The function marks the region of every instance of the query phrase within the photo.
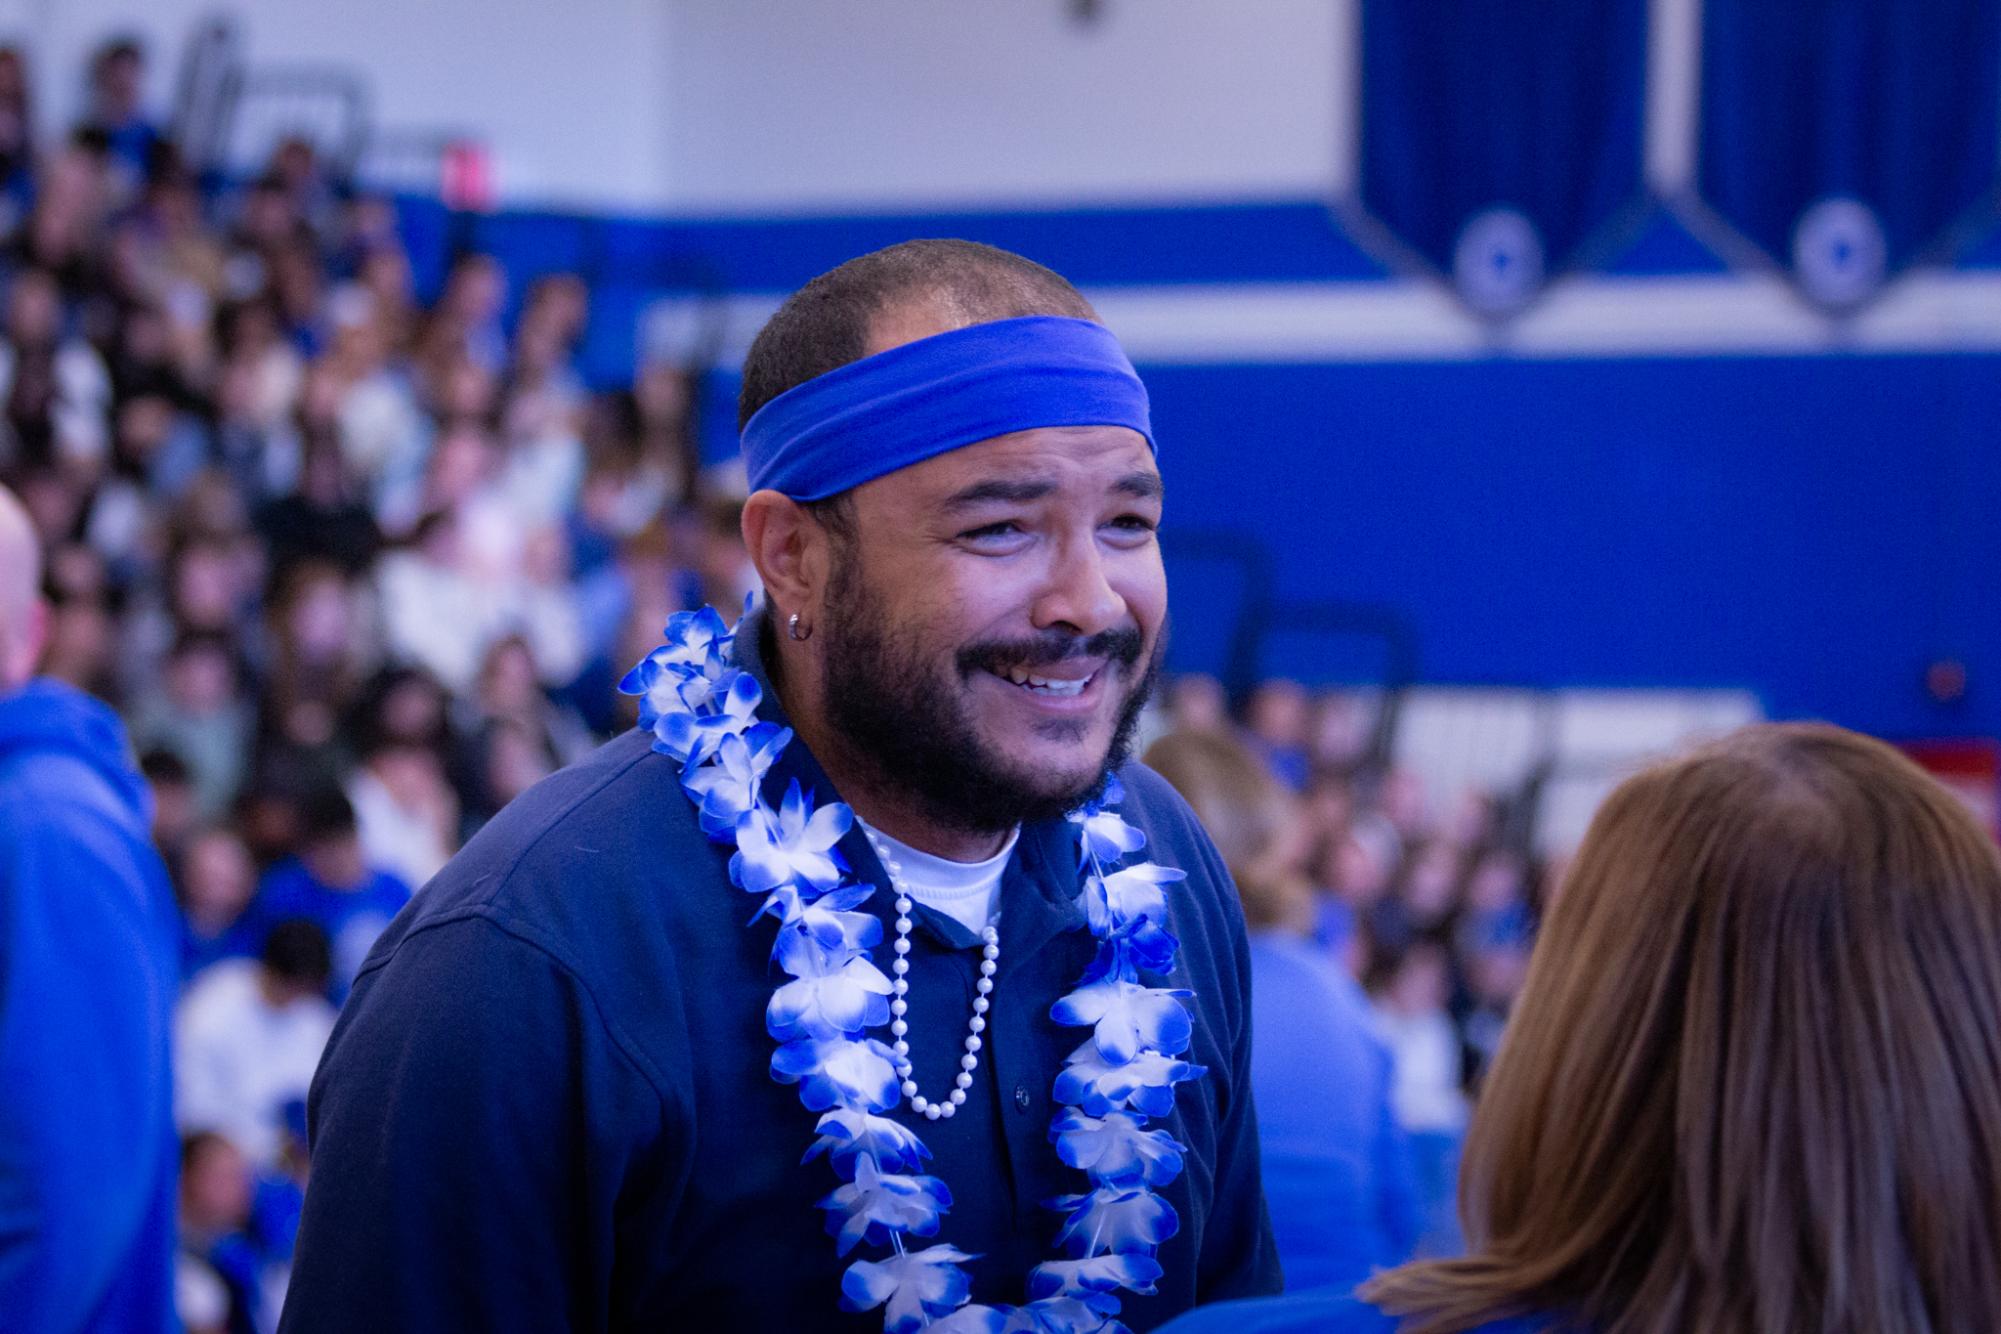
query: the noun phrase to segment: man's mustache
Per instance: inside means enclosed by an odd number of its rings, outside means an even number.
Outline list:
[[[1054,630],[1031,638],[987,641],[961,649],[956,659],[963,675],[979,670],[997,672],[1010,667],[1026,669],[1052,665],[1073,658],[1103,658],[1128,669],[1138,662],[1144,648],[1144,639],[1137,627],[1126,626],[1084,636]]]

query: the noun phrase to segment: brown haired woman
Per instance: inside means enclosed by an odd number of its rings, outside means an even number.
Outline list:
[[[1889,746],[1825,725],[1753,727],[1625,782],[1596,817],[1536,947],[1529,979],[1472,1125],[1460,1185],[1471,1255],[1404,1267],[1364,1285],[1361,1302],[1294,1297],[1208,1308],[1169,1326],[1174,1332],[1572,1330],[1611,1334],[1699,1331],[1733,1334],[1976,1334],[2001,1322],[2001,858],[1986,831],[1939,786]]]

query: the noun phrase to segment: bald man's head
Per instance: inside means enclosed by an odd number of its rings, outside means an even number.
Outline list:
[[[40,595],[41,565],[39,542],[28,513],[10,490],[0,485],[0,692],[11,691],[26,683],[38,664],[46,635],[46,610]]]

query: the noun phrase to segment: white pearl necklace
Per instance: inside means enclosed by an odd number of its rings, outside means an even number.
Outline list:
[[[947,1100],[933,1101],[920,1094],[909,1058],[908,1025],[908,979],[914,902],[901,877],[902,868],[873,829],[863,828],[896,893],[896,911],[891,1010],[893,1046],[902,1093],[908,1100],[912,1112],[933,1120],[952,1117],[967,1098],[979,1060],[999,955],[998,929],[990,923],[982,930],[983,956],[958,1075]]]

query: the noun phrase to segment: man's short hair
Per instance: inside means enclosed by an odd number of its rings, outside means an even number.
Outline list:
[[[1093,308],[1068,280],[1038,263],[996,247],[959,239],[921,239],[905,242],[855,258],[815,278],[789,297],[758,333],[746,357],[739,401],[739,430],[765,404],[791,388],[864,357],[873,318],[905,301],[934,303],[961,316],[965,325],[1038,315],[1097,320]]]
[[[327,933],[317,924],[307,919],[287,919],[274,925],[266,938],[259,957],[261,965],[279,981],[313,991],[324,990],[331,976],[331,950]]]

